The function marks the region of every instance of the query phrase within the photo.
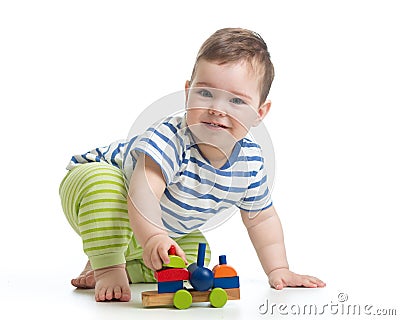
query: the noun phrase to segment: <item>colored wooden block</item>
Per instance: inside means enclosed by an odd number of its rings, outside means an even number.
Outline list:
[[[224,306],[226,303],[228,299],[228,296],[225,290],[221,288],[214,288],[211,292],[209,296],[209,300],[212,306],[216,308],[220,308]]]
[[[173,304],[176,308],[181,310],[186,309],[190,307],[192,303],[192,296],[188,290],[182,289],[183,290],[178,290],[174,295],[173,300]]]
[[[233,288],[238,288],[240,287],[239,282],[239,277],[237,276],[233,277],[225,278],[215,278],[214,281],[214,287],[217,288],[222,288],[226,289]]]
[[[160,294],[156,291],[146,291],[142,293],[142,305],[145,307],[154,307],[171,306],[175,305],[173,301],[175,293],[166,293]],[[210,301],[210,297],[211,291],[206,291],[200,292],[198,291],[188,290],[192,296],[192,303],[201,302],[206,302]],[[223,289],[226,291],[228,300],[240,300],[240,288],[233,288],[231,289]]]
[[[169,251],[168,249],[168,254],[171,255],[176,255],[176,247],[173,245],[171,245]]]
[[[158,282],[168,282],[172,281],[189,280],[189,271],[186,269],[182,269],[172,268],[170,269],[166,269],[160,270],[155,272],[155,278],[156,278]]]
[[[220,255],[219,258],[219,264],[214,267],[213,269],[214,277],[217,278],[221,278],[234,277],[238,275],[235,269],[227,264],[226,256],[224,255]]]
[[[171,262],[167,264],[163,264],[163,267],[176,268],[185,268],[186,266],[185,262],[181,257],[174,255],[169,255],[170,261]]]
[[[196,266],[196,268],[190,268],[190,283],[195,290],[200,291],[207,291],[213,287],[214,277],[212,272],[210,269],[203,267]]]
[[[179,290],[182,289],[183,289],[183,281],[172,281],[168,282],[158,282],[158,293],[174,293]]]
[[[235,277],[237,276],[237,272],[236,271],[233,267],[226,265],[217,265],[213,268],[214,278],[220,278]]]

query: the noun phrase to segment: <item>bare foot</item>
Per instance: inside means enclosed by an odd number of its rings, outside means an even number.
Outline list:
[[[94,270],[94,275],[96,283],[95,286],[95,297],[96,301],[107,301],[115,299],[124,302],[128,302],[131,298],[131,293],[128,279],[127,274],[125,270],[125,264],[122,264]]]
[[[88,261],[84,269],[78,277],[71,280],[71,284],[76,287],[79,288],[87,289],[91,289],[95,288],[96,280],[95,282],[94,272],[91,266],[90,261]]]

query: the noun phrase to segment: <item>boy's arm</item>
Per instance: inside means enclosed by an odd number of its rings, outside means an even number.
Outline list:
[[[132,230],[135,238],[143,248],[143,259],[146,266],[153,270],[158,270],[162,268],[162,263],[169,263],[168,251],[171,245],[175,246],[177,254],[186,260],[184,252],[181,249],[169,236],[163,225],[161,217],[161,210],[159,202],[164,192],[166,184],[164,177],[159,166],[148,156],[141,154],[138,159],[130,181],[128,199],[128,213]]]
[[[282,227],[278,216],[274,207],[272,206],[262,211],[253,218],[249,218],[249,212],[241,210],[241,216],[260,261],[263,268],[269,279],[270,285],[277,289],[281,289],[286,286],[322,287],[326,285],[322,281],[314,277],[303,275],[299,275],[290,271],[287,260]]]
[[[249,212],[241,210],[242,219],[247,229],[250,238],[256,251],[262,266],[267,275],[271,273],[272,271],[280,268],[284,268],[288,269],[288,263],[287,261],[282,228],[279,218],[273,206],[257,214],[255,218],[249,218]]]

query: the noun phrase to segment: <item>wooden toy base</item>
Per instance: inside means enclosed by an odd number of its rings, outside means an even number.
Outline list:
[[[148,291],[142,292],[142,305],[145,307],[153,307],[173,305],[173,298],[175,293],[164,293],[160,294],[155,290],[153,291]],[[187,290],[192,294],[192,303],[201,302],[209,302],[209,296],[211,291],[196,291],[191,289]],[[240,288],[234,288],[232,289],[224,289],[228,296],[228,300],[240,300]]]

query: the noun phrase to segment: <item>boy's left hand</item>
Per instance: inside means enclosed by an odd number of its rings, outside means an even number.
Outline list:
[[[286,287],[306,287],[311,288],[324,287],[327,285],[322,281],[316,277],[305,275],[300,275],[293,272],[286,268],[281,268],[271,271],[268,276],[270,285],[275,289],[280,290]]]

